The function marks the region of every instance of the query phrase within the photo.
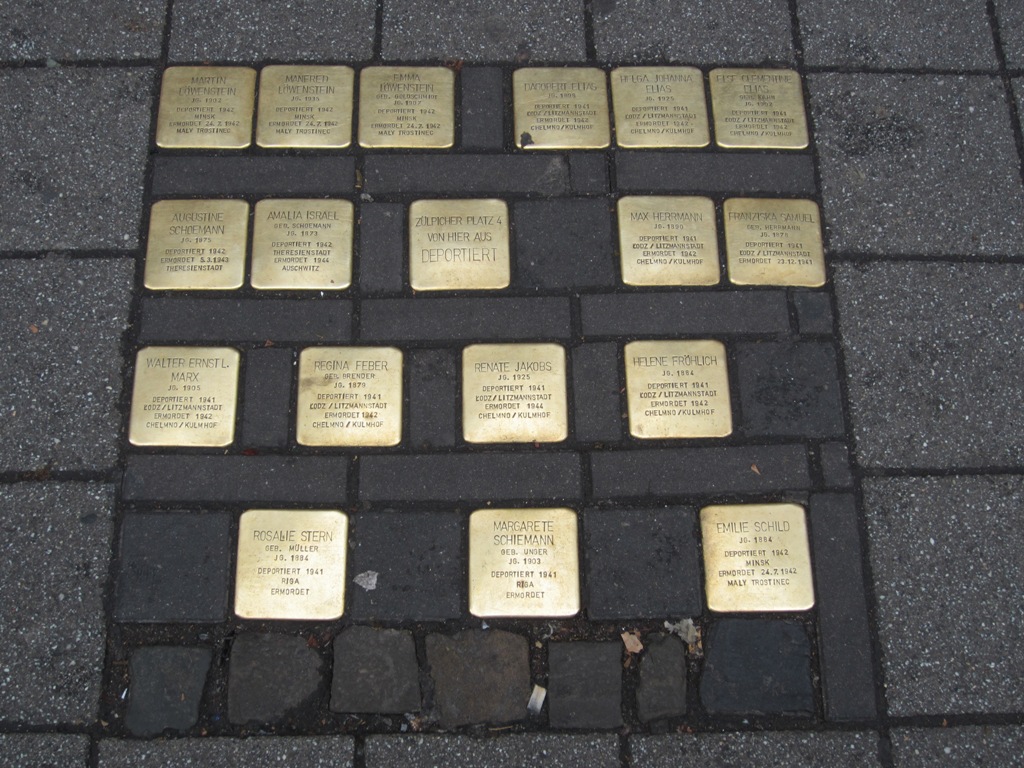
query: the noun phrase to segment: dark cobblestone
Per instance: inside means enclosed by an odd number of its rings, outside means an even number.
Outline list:
[[[290,197],[315,196],[352,196],[355,190],[355,159],[347,156],[286,157],[274,156],[186,156],[161,155],[154,159],[152,194],[156,196],[222,195],[252,195]]]
[[[637,710],[639,719],[645,723],[660,719],[680,717],[686,714],[686,648],[679,638],[663,635],[651,635],[644,637],[645,652],[640,660],[639,681],[637,692]]]
[[[751,154],[677,153],[626,150],[616,153],[616,180],[619,191],[626,193],[660,193],[741,196],[759,194],[813,196],[816,190],[813,161],[809,155],[793,154],[773,155]]]
[[[622,725],[621,701],[622,695],[622,646],[616,642],[551,642],[548,646],[549,674],[549,724],[554,728],[591,729],[612,729]]]
[[[612,243],[611,220],[613,214],[606,200],[574,199],[516,203],[514,207],[517,280],[524,288],[536,290],[581,289],[592,287],[615,287],[617,280]]]
[[[750,334],[769,335],[788,334],[790,330],[788,311],[784,293],[780,291],[736,292],[681,292],[652,292],[581,296],[581,305],[583,332],[585,336],[644,336],[690,334]]]
[[[420,707],[419,673],[413,637],[410,632],[405,631],[356,626],[342,631],[334,640],[334,666],[330,709],[335,712],[358,713],[401,713],[418,711]]]
[[[573,188],[567,156],[558,153],[526,156],[474,155],[368,155],[364,163],[364,192],[374,195],[398,193],[416,198],[458,195],[475,197],[485,195],[500,197],[519,194],[564,195],[578,191]]]
[[[792,297],[797,313],[799,332],[804,335],[832,335],[834,331],[834,319],[829,294],[818,291],[794,291]]]
[[[567,339],[571,335],[569,303],[567,298],[444,298],[422,297],[417,299],[379,299],[362,301],[361,339],[369,342],[438,341],[497,341]]]
[[[620,441],[622,434],[622,407],[620,397],[618,346],[615,342],[583,344],[572,349],[572,368],[576,439],[582,442],[601,442],[614,443]]]
[[[366,292],[400,292],[403,287],[403,276],[407,273],[404,235],[406,220],[406,206],[392,203],[363,203],[360,208],[359,234],[360,246],[358,269],[360,287]]]
[[[410,447],[417,450],[453,446],[456,440],[457,422],[458,360],[455,352],[447,350],[413,350],[407,353],[407,380],[409,384],[409,402],[408,431]]]
[[[465,67],[460,71],[462,100],[461,112],[462,148],[468,150],[499,150],[503,148],[505,139],[504,110],[504,73],[499,67]]]
[[[132,734],[138,736],[155,736],[167,729],[186,732],[198,721],[200,700],[213,653],[210,648],[152,646],[137,649],[132,653],[130,665],[131,686],[125,725]]]
[[[241,444],[250,447],[284,448],[288,445],[290,438],[290,427],[292,382],[295,377],[294,356],[292,350],[268,348],[247,351],[245,359],[244,406],[242,410]]]
[[[233,724],[243,724],[253,720],[262,723],[276,721],[314,695],[321,682],[321,658],[309,645],[305,637],[277,634],[239,634],[232,643],[229,667],[228,696],[228,717]]]

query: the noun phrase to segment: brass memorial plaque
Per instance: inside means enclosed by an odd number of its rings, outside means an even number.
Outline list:
[[[463,384],[463,437],[469,443],[538,442],[560,442],[568,436],[565,350],[558,344],[480,344],[466,347],[463,352],[462,378]]]
[[[700,514],[703,543],[705,579],[708,608],[720,612],[768,611],[800,611],[810,609],[815,603],[805,513],[803,507],[795,504],[740,504],[703,507]]]
[[[246,67],[220,66],[184,66],[167,68],[163,74],[157,122],[156,145],[163,148],[228,149],[240,149],[250,146],[255,95],[256,70]]]
[[[308,446],[394,446],[400,442],[402,433],[403,355],[399,349],[391,347],[314,347],[301,350],[299,361],[297,443]]]
[[[461,290],[506,288],[510,282],[509,238],[507,204],[501,199],[481,200],[419,200],[412,203],[409,210],[410,284],[414,290]]]
[[[531,67],[514,70],[513,77],[515,144],[519,149],[601,149],[610,145],[610,124],[605,72],[597,68],[563,67]]]
[[[816,287],[824,285],[826,278],[819,208],[815,202],[808,200],[733,198],[725,201],[723,207],[729,280],[736,285],[782,285]]]
[[[720,68],[711,71],[709,76],[717,146],[728,148],[753,149],[802,149],[808,147],[808,134],[801,81],[798,72],[786,69],[742,69]]]
[[[631,436],[645,439],[723,437],[732,433],[732,422],[725,345],[713,340],[689,341],[638,341],[626,344],[624,349],[628,410]]]
[[[354,82],[354,70],[347,66],[271,65],[263,68],[260,75],[256,141],[259,146],[270,148],[303,148],[324,149],[348,147],[351,143]]]
[[[703,74],[698,68],[673,66],[669,67],[621,67],[613,70],[610,74],[615,121],[617,146],[627,148],[692,148],[708,146],[710,139]]]
[[[627,285],[644,286],[669,285],[716,285],[720,279],[715,208],[712,200],[702,197],[623,197],[617,202],[622,279]]]
[[[360,75],[359,112],[359,145],[365,148],[450,148],[454,143],[454,72],[445,67],[392,66],[373,66],[362,69]]]
[[[482,509],[471,513],[469,524],[469,612],[477,617],[564,617],[576,615],[580,609],[577,512],[566,508],[533,508],[529,509]]]
[[[145,287],[152,290],[224,290],[240,288],[244,281],[249,204],[242,200],[163,200],[152,205],[144,277]]]
[[[167,347],[155,346],[141,349],[137,354],[129,427],[129,443],[139,446],[220,447],[230,445],[234,438],[240,354],[236,349],[220,347]]]
[[[314,199],[265,199],[256,203],[254,216],[251,285],[258,289],[299,289],[342,290],[351,284],[354,205],[346,200]]]
[[[305,510],[253,509],[241,513],[239,524],[238,553],[236,569],[235,612],[239,617],[249,619],[333,620],[340,618],[344,610],[348,517],[338,510]]]

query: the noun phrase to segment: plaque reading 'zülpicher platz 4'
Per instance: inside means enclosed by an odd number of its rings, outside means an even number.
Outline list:
[[[620,260],[624,284],[639,286],[678,285],[716,285],[720,280],[720,273],[715,209],[712,200],[702,197],[622,197],[617,203],[619,230]]]
[[[156,143],[161,148],[240,149],[250,146],[255,98],[256,70],[246,67],[185,66],[167,68],[163,74],[157,123]]]
[[[348,200],[314,199],[302,200],[280,199],[265,199],[256,203],[254,217],[251,284],[258,289],[299,290],[342,290],[351,284],[354,205]]]
[[[487,199],[483,200],[420,200],[412,203],[409,210],[410,284],[414,290],[453,290],[498,289],[508,287],[510,280],[510,265],[507,205],[503,200]]]
[[[145,287],[152,290],[227,290],[239,288],[244,281],[249,204],[242,200],[164,200],[153,204],[151,211],[144,277]]]
[[[622,148],[695,148],[707,146],[710,140],[703,75],[700,70],[692,67],[619,67],[610,73],[611,85],[616,131],[616,143]]]
[[[270,148],[296,148],[319,149],[344,148],[351,144],[354,79],[354,70],[348,66],[272,65],[263,68],[260,75],[256,141],[259,146]]]
[[[819,209],[815,202],[808,200],[733,198],[725,201],[723,208],[729,281],[738,285],[780,285],[818,287],[824,285],[826,278]]]
[[[808,134],[801,81],[798,72],[786,69],[741,69],[719,68],[709,74],[716,141],[719,147],[746,149],[805,149],[808,145]]]
[[[363,69],[360,74],[359,111],[359,145],[365,148],[398,148],[443,149],[454,145],[454,72],[445,67],[373,66]]]
[[[566,508],[536,508],[532,509],[482,509],[471,513],[469,524],[469,612],[477,617],[564,617],[576,615],[580,609],[580,592],[577,512]]]
[[[513,74],[515,146],[522,149],[601,149],[610,145],[610,123],[605,72],[596,68],[564,67],[518,69]]]

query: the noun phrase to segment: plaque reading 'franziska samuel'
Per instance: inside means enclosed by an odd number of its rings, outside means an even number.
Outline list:
[[[153,204],[151,211],[144,277],[145,287],[152,290],[222,290],[239,288],[244,281],[249,204],[242,200],[164,200]]]
[[[801,81],[798,72],[786,69],[743,69],[719,68],[709,74],[716,141],[719,147],[757,149],[802,149],[808,147],[808,134]]]
[[[348,147],[351,142],[354,81],[354,70],[348,66],[272,65],[263,68],[260,75],[256,141],[260,147],[324,149]]]
[[[441,149],[451,147],[454,142],[454,73],[446,67],[373,66],[363,69],[360,74],[359,107],[359,145],[365,148],[398,148]]]
[[[596,68],[562,67],[517,69],[513,74],[513,89],[515,144],[520,149],[599,149],[610,145],[610,125],[605,72]]]
[[[728,272],[730,281],[739,285],[785,285],[815,287],[824,285],[826,277],[819,208],[813,201],[751,198],[731,198],[723,204]]]
[[[248,147],[251,142],[256,76],[256,70],[246,67],[184,66],[167,68],[163,74],[157,123],[156,144],[163,148],[236,149]]]
[[[715,209],[712,200],[702,197],[622,197],[617,203],[619,232],[620,258],[623,282],[629,285],[644,286],[667,285],[713,285],[719,283],[720,275]]]
[[[265,199],[255,205],[251,282],[254,288],[288,290],[342,290],[351,284],[354,206],[350,201],[325,199]]]
[[[610,72],[617,145],[624,148],[692,148],[708,146],[710,140],[703,75],[700,70],[692,67],[620,67]]]
[[[507,205],[503,200],[484,199],[480,200],[420,200],[412,203],[409,210],[410,284],[414,290],[461,290],[506,288],[510,281],[509,237]]]

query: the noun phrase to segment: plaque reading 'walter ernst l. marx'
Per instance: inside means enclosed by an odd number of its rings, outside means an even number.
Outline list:
[[[409,210],[410,270],[410,284],[414,290],[465,290],[506,288],[510,282],[510,267],[507,205],[503,200],[488,199],[484,200],[420,200],[412,203]]]

